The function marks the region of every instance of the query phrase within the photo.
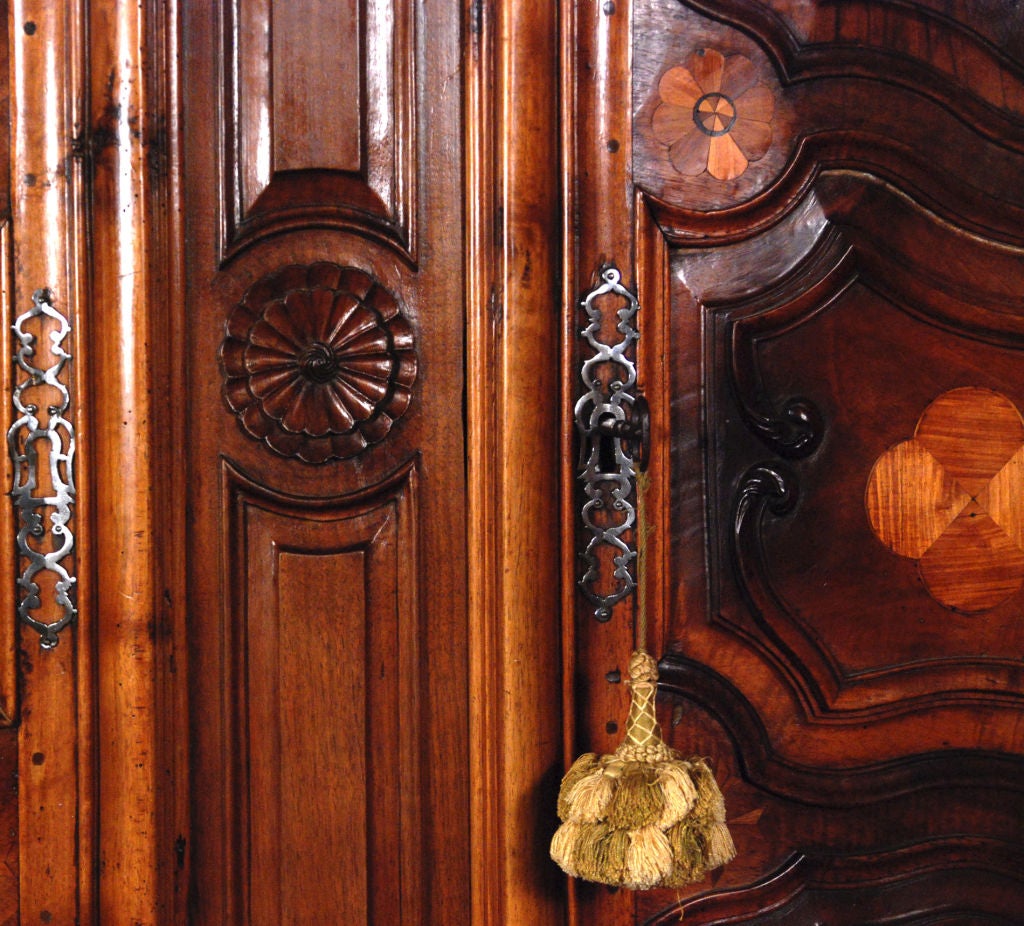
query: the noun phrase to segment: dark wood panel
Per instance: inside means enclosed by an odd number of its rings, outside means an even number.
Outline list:
[[[781,766],[766,771],[760,751],[767,741],[756,717],[731,683],[696,661],[670,657],[661,663],[662,727],[672,744],[687,754],[710,755],[727,803],[730,829],[739,851],[735,860],[694,887],[694,898],[682,904],[686,919],[706,923],[757,921],[770,914],[785,922],[819,919],[843,923],[886,922],[886,917],[936,916],[929,898],[941,896],[955,922],[986,922],[984,915],[995,916],[995,922],[1011,922],[1020,889],[1019,840],[1024,796],[1019,787],[1019,760],[1004,755],[999,775],[993,764],[961,751],[921,762],[889,763],[851,775],[848,771]],[[657,891],[636,895],[638,922],[678,922],[681,900],[675,892]],[[873,777],[886,780],[890,796],[880,800],[863,786]],[[964,897],[950,897],[968,879],[973,889]],[[982,834],[963,841],[963,832]]]
[[[665,893],[638,897],[634,916],[646,922],[773,922],[1014,922],[1023,890],[1016,856],[1021,834],[1022,578],[1019,502],[1024,255],[1020,233],[1024,70],[1012,9],[1000,24],[958,5],[899,3],[812,4],[638,0],[633,7],[634,183],[640,188],[641,376],[655,409],[655,481],[663,486],[653,519],[666,527],[651,586],[668,585],[661,665],[668,737],[683,752],[715,756],[738,856],[682,901]]]
[[[1006,50],[1014,47],[1013,15],[993,18],[931,14],[924,5],[854,3],[826,16],[811,5],[792,9],[792,19],[805,19],[811,34],[806,41],[774,4],[739,2],[712,5],[665,0],[644,0],[637,4],[637,48],[643,51],[634,57],[635,182],[650,195],[685,206],[695,239],[728,232],[715,218],[701,214],[756,203],[781,207],[790,197],[765,195],[770,186],[789,187],[789,196],[799,196],[815,172],[832,164],[890,179],[944,217],[989,236],[1021,244],[1022,201],[1018,184],[1007,182],[1024,147],[1024,67]],[[716,98],[722,79],[735,119],[714,138],[697,129],[686,107],[702,94],[701,78]],[[726,177],[715,176],[715,161],[738,146],[744,156]],[[695,72],[697,82],[683,93],[679,75]],[[700,63],[721,55],[722,69]]]
[[[1000,274],[994,295],[979,282],[969,302],[958,303],[956,324],[944,311],[950,290],[915,278],[911,305],[894,295],[914,264],[875,256],[864,270],[858,269],[858,253],[840,237],[828,240],[787,276],[785,291],[774,285],[764,296],[748,292],[728,305],[701,293],[708,314],[706,340],[710,346],[707,397],[715,436],[711,465],[718,481],[719,560],[713,576],[712,606],[717,617],[746,635],[782,642],[774,654],[792,677],[807,677],[803,708],[814,714],[853,712],[884,714],[900,710],[900,702],[936,695],[947,707],[959,700],[1014,705],[1019,645],[1014,604],[1003,594],[982,621],[972,620],[923,591],[912,557],[897,558],[874,536],[865,502],[873,468],[890,448],[911,437],[934,398],[965,387],[1009,391],[1009,403],[1022,401],[1014,376],[1020,362],[1015,317],[1001,310],[1006,274]],[[858,229],[857,242],[866,240],[866,229],[889,221],[901,211],[890,201],[885,208],[844,211],[833,220]],[[721,590],[736,563],[740,567],[742,603]],[[945,241],[946,266],[968,246],[955,234]],[[757,612],[763,631],[739,618],[736,614]],[[981,437],[966,420],[967,439],[980,449]],[[1007,576],[1014,571],[1012,560],[995,554]],[[913,376],[906,377],[905,357],[915,356]],[[990,748],[997,748],[1003,735],[991,729]],[[874,280],[885,280],[886,296],[879,293]],[[979,341],[979,320],[987,335]]]

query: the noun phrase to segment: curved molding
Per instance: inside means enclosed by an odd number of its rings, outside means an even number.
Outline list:
[[[761,530],[766,516],[786,517],[797,507],[798,493],[796,475],[780,463],[764,463],[751,466],[739,480],[732,507],[729,557],[745,607],[737,617],[725,616],[714,600],[711,621],[754,646],[783,677],[799,699],[807,718],[817,723],[839,724],[896,717],[924,708],[935,709],[968,705],[1020,710],[1022,695],[1011,687],[1020,665],[1011,660],[976,658],[971,660],[937,659],[899,664],[864,672],[845,674],[830,652],[775,591],[768,576]],[[894,698],[892,692],[893,678],[913,679],[913,691]],[[987,690],[970,684],[969,678],[982,675],[989,680]]]
[[[808,460],[827,436],[818,403],[798,396],[773,398],[761,374],[761,347],[807,324],[845,298],[854,286],[864,290],[843,303],[845,309],[870,292],[897,311],[958,336],[1017,350],[1023,330],[1019,314],[1019,251],[961,234],[895,190],[863,174],[864,186],[850,185],[850,175],[822,175],[802,203],[771,217],[763,238],[723,242],[714,254],[684,242],[674,253],[676,273],[706,310],[708,358],[729,390],[715,384],[707,393],[709,422],[739,419],[765,446],[786,461]],[[742,433],[732,426],[733,456],[724,460],[711,445],[709,466],[722,475],[716,503],[730,522],[731,536],[719,536],[720,562],[731,563],[745,606],[721,612],[722,585],[713,586],[712,621],[749,642],[788,679],[808,716],[825,723],[904,714],[916,708],[984,705],[1012,708],[1020,705],[1012,661],[1001,658],[930,658],[845,670],[815,628],[814,614],[802,614],[774,590],[760,531],[767,517],[786,515],[771,493],[779,491],[758,467],[744,474],[734,448],[745,445]],[[913,240],[920,254],[956,245],[958,255],[982,269],[986,286],[966,295],[940,277],[927,278],[911,256],[901,261],[899,243]],[[793,239],[793,221],[802,234],[803,258],[793,266],[771,266],[774,252],[784,253]],[[769,460],[781,483],[790,484],[796,474]],[[757,257],[770,269],[744,274],[744,266]],[[826,477],[817,463],[808,462],[807,476],[820,480]]]
[[[395,497],[403,492],[403,487],[415,481],[419,463],[419,454],[417,454],[376,483],[361,487],[352,492],[336,496],[315,496],[294,494],[261,482],[230,458],[222,455],[221,462],[225,491],[233,497],[243,494],[248,498],[279,511],[290,513],[298,511],[311,513],[322,512],[333,513],[359,509],[364,506],[372,506],[381,499]]]
[[[990,195],[974,187],[961,187],[955,178],[938,170],[939,165],[925,161],[891,138],[862,132],[821,133],[813,137],[799,139],[786,166],[768,186],[744,201],[710,209],[691,209],[644,189],[643,194],[648,209],[670,243],[690,247],[711,247],[746,240],[765,232],[783,220],[795,203],[803,200],[822,174],[841,172],[861,174],[883,184],[942,221],[984,239],[1015,247],[1024,247],[1024,202],[1017,204],[994,193]],[[948,190],[957,189],[958,206],[951,203]]]
[[[269,236],[321,228],[352,233],[389,248],[409,267],[417,262],[416,208],[417,119],[416,115],[415,6],[407,0],[364,0],[321,10],[314,36],[310,32],[307,13],[301,7],[275,4],[270,0],[233,0],[223,5],[220,27],[225,68],[222,136],[224,140],[222,265]],[[295,66],[295,50],[319,57],[320,67]]]
[[[840,670],[812,637],[790,620],[788,609],[777,598],[766,576],[762,538],[762,524],[766,516],[783,517],[790,515],[796,507],[799,495],[797,476],[785,466],[777,463],[759,463],[749,468],[740,479],[736,489],[730,518],[731,532],[729,547],[730,560],[751,620],[727,618],[716,605],[712,610],[712,623],[720,625],[755,646],[784,677],[798,695],[807,715],[815,717],[828,716],[830,703],[840,685]],[[826,689],[821,684],[822,677],[827,678]]]
[[[1023,120],[1006,116],[1000,105],[972,86],[968,86],[973,102],[965,105],[954,90],[961,86],[950,79],[983,81],[979,76],[932,65],[916,57],[909,43],[902,49],[897,44],[902,38],[900,19],[911,31],[926,20],[933,47],[944,39],[950,46],[949,58],[953,61],[967,59],[978,66],[978,75],[987,75],[994,70],[1009,76],[1024,88],[1024,67],[982,34],[938,10],[900,0],[886,4],[886,14],[892,24],[883,34],[892,44],[886,48],[876,41],[880,31],[863,30],[859,35],[848,34],[841,42],[803,39],[783,16],[763,3],[746,0],[726,0],[710,3],[705,0],[680,0],[708,19],[728,25],[754,39],[772,59],[784,82],[790,84],[813,79],[859,75],[903,86],[928,96],[951,111],[961,110],[959,118],[981,132],[993,115],[1007,122],[985,133],[1004,144],[1008,138],[1024,139],[1020,126]],[[855,7],[867,7],[869,3],[851,4],[847,20],[849,30],[858,19]]]
[[[75,538],[69,526],[75,497],[74,471],[75,429],[67,416],[71,401],[69,389],[62,376],[71,356],[62,346],[72,331],[69,320],[55,308],[49,290],[41,289],[32,293],[33,307],[18,317],[12,327],[20,345],[14,361],[26,377],[13,389],[13,403],[18,415],[6,434],[14,473],[11,493],[19,518],[17,545],[19,557],[28,562],[17,581],[20,591],[17,613],[24,623],[39,633],[42,649],[51,649],[59,643],[59,633],[76,619],[77,609],[74,600],[75,577],[63,562],[74,552]],[[48,622],[37,617],[49,609],[36,576],[48,572],[55,576],[53,604],[61,616]],[[45,334],[50,342],[47,353],[53,362],[44,368],[35,366],[36,344]],[[45,418],[39,418],[39,405],[31,399],[48,403]],[[44,515],[48,515],[49,528],[44,526]]]
[[[253,921],[281,922],[285,910],[306,918],[316,916],[311,900],[302,905],[307,867],[289,861],[326,858],[352,876],[323,895],[338,904],[348,898],[366,921],[380,920],[384,908],[416,923],[422,920],[427,875],[420,824],[424,805],[423,700],[425,673],[421,592],[411,579],[420,573],[417,457],[376,484],[333,497],[300,497],[253,479],[229,459],[221,457],[222,559],[226,589],[217,632],[224,648],[218,685],[232,696],[209,706],[224,733],[209,745],[225,784],[219,800],[209,805],[223,835],[224,894]],[[295,797],[337,759],[350,773],[326,785],[323,802]],[[284,693],[307,684],[311,691],[300,707],[303,722],[295,723],[295,700]],[[371,888],[378,875],[393,887],[386,897]]]
[[[913,755],[878,763],[842,768],[804,765],[787,760],[774,750],[767,730],[756,709],[730,681],[706,665],[671,652],[659,661],[659,691],[695,703],[721,724],[733,745],[743,777],[761,791],[784,799],[828,807],[860,806],[932,789],[982,787],[1017,792],[1024,791],[1020,759],[1004,754],[977,751],[953,750]]]
[[[836,229],[830,227],[823,234],[808,257],[780,284],[739,303],[707,302],[709,311],[726,315],[724,336],[726,359],[734,392],[749,428],[772,450],[788,460],[809,457],[820,445],[825,429],[824,416],[813,401],[805,397],[791,397],[781,402],[773,402],[768,395],[760,370],[759,343],[800,326],[828,309],[857,278],[855,256]]]
[[[706,926],[761,922],[767,914],[775,922],[851,922],[849,912],[855,908],[857,926],[881,926],[898,922],[902,926],[920,926],[948,922],[982,922],[1012,926],[1020,920],[1016,900],[1022,887],[1024,864],[1020,846],[993,839],[932,839],[878,853],[833,855],[793,854],[774,870],[750,886],[702,894],[673,905],[645,921],[645,926],[668,926],[683,920]],[[965,905],[952,886],[969,877],[972,881],[972,900]]]

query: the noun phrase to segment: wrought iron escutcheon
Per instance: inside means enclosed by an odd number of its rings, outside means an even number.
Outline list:
[[[579,303],[589,322],[580,333],[591,349],[582,364],[581,375],[585,391],[575,405],[575,421],[580,437],[579,473],[585,497],[581,515],[590,536],[582,555],[586,567],[578,585],[595,608],[596,620],[609,621],[615,604],[632,593],[636,586],[633,565],[637,555],[628,538],[637,518],[633,502],[636,474],[646,468],[649,439],[649,418],[646,401],[636,393],[637,370],[629,354],[640,336],[635,324],[639,306],[637,298],[622,285],[620,272],[613,264],[602,267],[599,282]],[[610,301],[620,302],[615,329],[621,337],[616,343],[606,343],[604,305]]]
[[[13,403],[17,416],[7,433],[8,447],[14,473],[11,494],[18,516],[17,548],[20,561],[27,564],[17,581],[19,589],[18,614],[22,621],[39,633],[42,647],[50,650],[59,643],[59,632],[75,620],[77,613],[73,595],[76,579],[63,562],[73,552],[75,539],[69,526],[75,495],[73,468],[75,448],[75,430],[67,415],[70,404],[69,387],[60,379],[71,356],[62,346],[72,330],[69,320],[54,307],[49,290],[41,289],[32,294],[33,307],[17,318],[12,329],[20,345],[13,360],[25,376],[13,389]],[[41,362],[51,361],[45,368],[36,367],[36,343],[45,335],[50,343]],[[50,595],[55,599],[50,607],[56,619],[45,621],[42,609]],[[46,404],[45,414],[40,417],[40,404]],[[47,582],[36,582],[41,573]]]

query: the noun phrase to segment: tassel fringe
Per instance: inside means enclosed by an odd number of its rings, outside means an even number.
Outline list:
[[[551,856],[568,875],[596,882],[643,891],[655,887],[679,888],[702,879],[707,872],[735,858],[736,849],[726,823],[726,805],[711,770],[702,758],[685,759],[663,742],[653,709],[657,666],[649,655],[637,651],[629,664],[633,696],[624,744],[612,755],[585,754],[575,761],[562,780],[557,809],[561,823],[551,842]]]

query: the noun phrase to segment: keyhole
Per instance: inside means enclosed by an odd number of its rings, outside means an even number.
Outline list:
[[[598,466],[599,472],[606,473],[612,473],[617,472],[618,468],[616,461],[615,448],[614,444],[615,438],[607,434],[599,434],[598,457]]]

